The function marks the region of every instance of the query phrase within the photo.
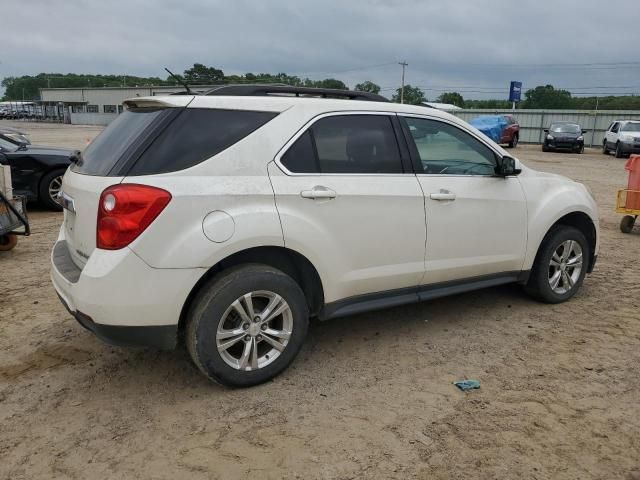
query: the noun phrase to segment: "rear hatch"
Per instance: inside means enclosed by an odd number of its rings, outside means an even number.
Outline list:
[[[64,209],[64,229],[68,248],[72,259],[78,267],[83,268],[96,247],[96,229],[98,206],[101,194],[109,186],[121,183],[132,162],[140,154],[182,108],[171,108],[185,106],[194,97],[175,97],[170,99],[178,105],[169,105],[162,101],[143,101],[129,104],[129,109],[121,114],[86,148],[78,162],[70,167],[63,179],[62,198]]]
[[[137,99],[126,102],[128,109],[117,117],[83,152],[78,162],[71,166],[63,180],[63,204],[65,208],[64,227],[68,248],[74,263],[82,269],[96,247],[98,210],[101,194],[109,186],[121,183],[126,176],[128,183],[135,183],[135,177],[164,174],[186,169],[216,155],[252,133],[277,116],[279,109],[272,107],[272,111],[216,108],[185,108],[195,98],[191,96],[166,97]],[[238,102],[226,102],[232,107]]]

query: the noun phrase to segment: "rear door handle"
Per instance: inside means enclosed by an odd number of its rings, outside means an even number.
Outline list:
[[[313,188],[314,189],[301,191],[300,194],[302,198],[313,199],[332,199],[336,197],[336,191],[321,186],[317,186]]]
[[[456,199],[456,194],[452,192],[444,190],[439,191],[441,192],[435,193],[431,193],[429,197],[433,200],[440,201],[452,201]]]

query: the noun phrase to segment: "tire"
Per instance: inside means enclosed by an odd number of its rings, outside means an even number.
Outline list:
[[[534,298],[545,303],[561,303],[571,298],[579,289],[589,268],[590,252],[588,243],[582,232],[572,226],[558,225],[550,230],[545,237],[538,251],[528,282],[525,287],[526,292]],[[563,253],[568,244],[571,248],[568,259],[565,259]],[[579,257],[577,253],[581,253],[579,271],[577,271],[577,261],[571,261]],[[552,288],[551,282],[557,278],[556,289]],[[558,262],[553,258],[555,254],[562,260]],[[552,259],[558,264],[558,268],[552,265]],[[562,261],[566,266],[564,270],[561,265]],[[576,267],[570,267],[573,263]],[[559,250],[563,251],[558,255]],[[555,276],[559,273],[559,278]]]
[[[245,264],[226,270],[206,283],[195,297],[187,315],[186,342],[188,350],[195,364],[209,379],[230,387],[249,387],[270,380],[287,368],[297,355],[307,334],[309,319],[309,311],[305,297],[298,284],[290,277],[281,271],[266,265],[256,264]],[[278,295],[281,300],[276,309],[288,308],[263,324],[259,314],[267,310],[266,305],[272,301],[277,301]],[[289,332],[288,342],[266,332],[278,332],[283,335]],[[225,337],[230,346],[220,352],[217,346]],[[237,307],[246,314],[250,313],[253,318],[243,318]],[[228,336],[218,339],[220,330],[224,330]],[[249,311],[249,304],[245,298],[250,294],[252,311]],[[278,349],[272,343],[277,341]],[[256,358],[252,355],[255,347]],[[232,331],[241,332],[234,335]]]
[[[635,217],[630,215],[625,215],[622,219],[620,223],[620,229],[622,233],[631,233],[635,223]]]
[[[545,145],[547,144],[543,144],[542,147],[542,151],[544,152],[548,152],[549,150],[547,146]]]
[[[513,136],[511,141],[509,142],[509,146],[510,148],[514,148],[517,146],[518,142],[518,136],[517,134]]]
[[[584,148],[585,150],[584,144],[580,146],[575,152],[575,153],[579,154],[583,154],[584,152]]]
[[[610,154],[609,153],[609,149],[607,147],[607,143],[605,139],[603,142],[602,153],[606,155]]]
[[[0,235],[0,251],[8,251],[13,249],[17,245],[18,241],[18,236],[14,234],[6,234],[4,235]]]
[[[48,209],[56,211],[61,211],[62,207],[51,194],[61,189],[62,178],[65,172],[64,168],[50,172],[43,176],[40,183],[39,194],[39,200],[42,205]]]
[[[622,158],[624,155],[623,150],[622,152],[621,144],[618,142],[616,145],[615,154],[615,158]]]

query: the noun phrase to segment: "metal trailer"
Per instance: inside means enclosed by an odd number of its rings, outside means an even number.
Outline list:
[[[12,249],[17,245],[19,235],[26,236],[30,235],[30,228],[27,216],[25,197],[15,197],[9,200],[0,190],[0,251],[7,251]]]

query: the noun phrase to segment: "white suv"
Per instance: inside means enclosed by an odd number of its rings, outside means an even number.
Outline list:
[[[274,377],[291,363],[305,339],[309,317],[328,319],[511,282],[521,283],[537,299],[552,303],[565,301],[575,294],[594,265],[598,250],[598,219],[596,203],[585,186],[561,176],[530,170],[465,122],[440,110],[385,102],[382,97],[357,92],[281,87],[227,86],[207,94],[138,98],[126,102],[127,110],[87,147],[81,159],[65,173],[61,198],[66,215],[52,254],[52,281],[63,303],[81,324],[109,343],[173,348],[183,339],[195,363],[209,378],[231,386],[250,386]]]
[[[603,153],[607,155],[610,151],[614,151],[617,159],[632,153],[640,153],[640,121],[629,121],[619,120],[611,123],[606,132],[603,141]]]

